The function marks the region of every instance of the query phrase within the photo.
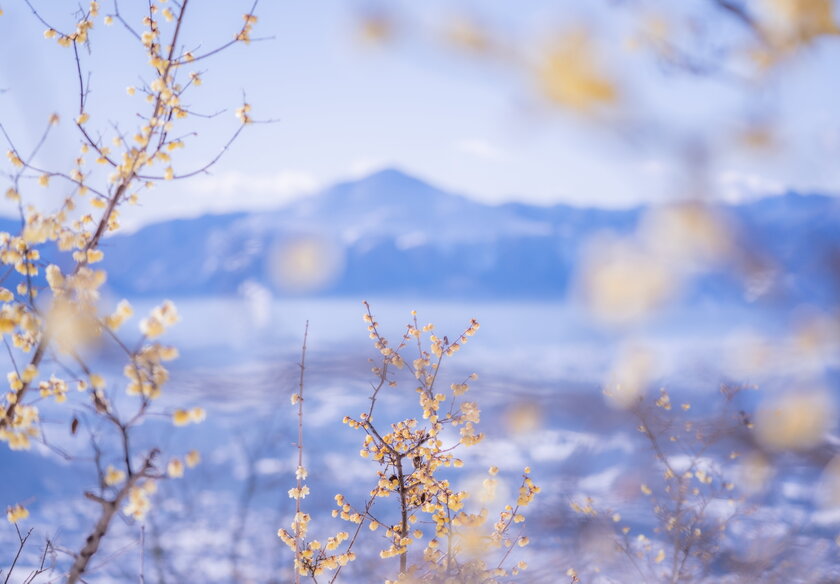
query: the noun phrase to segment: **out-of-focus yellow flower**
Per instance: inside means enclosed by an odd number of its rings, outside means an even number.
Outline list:
[[[197,466],[200,462],[201,458],[200,453],[196,450],[190,450],[185,457],[186,465],[190,468]]]
[[[450,44],[457,48],[474,53],[485,53],[491,50],[494,44],[492,39],[482,28],[479,24],[472,20],[463,17],[455,19],[448,23],[444,31],[444,39]]]
[[[663,562],[666,556],[664,549],[660,549],[654,559],[654,562],[658,564]]]
[[[580,30],[567,33],[559,38],[543,55],[535,70],[536,79],[543,94],[554,103],[584,113],[592,113],[604,107],[613,105],[618,101],[619,93],[616,83],[607,75],[598,59],[591,35],[587,31]]]
[[[610,237],[601,237],[592,241],[583,258],[583,271],[580,278],[584,300],[594,315],[603,321],[612,324],[624,324],[644,319],[668,300],[675,293],[678,283],[664,262],[635,241]]]
[[[826,391],[811,389],[790,392],[784,395],[768,400],[760,406],[756,416],[755,425],[756,438],[766,447],[775,450],[805,450],[819,445],[834,422],[835,410],[834,404]]]
[[[187,410],[179,409],[174,412],[172,416],[174,425],[179,426],[183,426],[189,424],[191,420],[190,414]]]
[[[29,511],[24,507],[19,504],[17,504],[7,508],[7,520],[11,523],[17,523],[25,519],[29,516]]]
[[[839,32],[834,13],[834,0],[762,0],[769,12],[767,27],[771,35],[778,41],[797,41],[801,43],[807,43],[819,36],[826,35],[835,35]]]
[[[510,433],[514,435],[520,435],[529,433],[539,429],[542,425],[543,419],[543,412],[536,403],[522,401],[516,403],[505,411],[503,419],[503,423]]]
[[[145,485],[132,487],[129,491],[128,502],[124,509],[125,513],[137,520],[142,520],[151,508],[151,503],[149,499],[149,490],[146,485],[155,485],[151,480],[144,484]]]
[[[643,219],[640,228],[640,237],[645,246],[656,256],[665,260],[675,270],[701,269],[725,259],[731,248],[731,231],[723,217],[701,203],[693,201],[679,204],[653,208]]]
[[[167,466],[167,473],[170,478],[179,478],[183,477],[184,471],[184,465],[182,461],[178,458],[174,458],[170,460]]]
[[[391,14],[382,10],[369,10],[359,17],[358,28],[358,36],[363,42],[373,44],[379,44],[387,42],[393,38],[396,32],[396,24],[395,20]]]
[[[105,474],[104,480],[106,485],[111,486],[117,485],[122,482],[125,478],[125,472],[117,469],[114,467],[109,465]]]

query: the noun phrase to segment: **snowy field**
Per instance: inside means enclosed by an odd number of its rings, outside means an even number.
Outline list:
[[[414,308],[421,323],[435,322],[438,335],[458,336],[474,316],[482,325],[477,335],[441,369],[443,384],[459,383],[473,371],[479,375],[466,397],[480,404],[485,441],[459,453],[466,465],[451,476],[455,485],[474,490],[492,464],[501,469],[497,508],[515,494],[522,468],[529,465],[542,491],[527,516],[532,545],[514,554],[532,565],[526,581],[555,582],[557,568],[591,569],[587,581],[626,582],[622,571],[633,568],[641,578],[657,580],[669,566],[656,555],[665,548],[651,498],[665,495],[662,466],[632,413],[612,406],[603,393],[621,372],[625,355],[648,355],[644,381],[651,404],[665,387],[674,403],[691,403],[690,414],[738,426],[739,418],[790,383],[820,376],[837,395],[836,346],[802,349],[783,314],[716,307],[663,314],[643,327],[624,331],[589,325],[590,317],[571,304],[496,302],[467,303],[368,299],[384,335],[397,343]],[[147,582],[286,582],[291,556],[274,534],[290,522],[294,502],[285,493],[294,485],[296,413],[288,401],[298,384],[300,352],[305,324],[309,320],[305,382],[305,456],[312,493],[303,503],[313,517],[312,531],[335,532],[330,513],[336,492],[360,503],[376,481],[377,464],[357,456],[362,436],[340,422],[367,409],[372,376],[370,359],[376,357],[362,319],[364,308],[359,300],[276,300],[254,294],[250,298],[178,300],[181,321],[163,339],[181,350],[157,412],[201,405],[209,412],[205,424],[176,429],[165,416],[151,416],[135,439],[180,456],[194,447],[202,452],[202,463],[182,479],[163,482],[145,526],[118,520],[99,559],[103,569],[90,582],[134,582],[141,565]],[[673,467],[703,465],[736,484],[737,503],[710,502],[707,518],[727,519],[726,532],[715,540],[716,558],[707,568],[712,582],[726,573],[743,577],[758,566],[786,582],[828,582],[837,579],[840,510],[826,503],[823,471],[839,441],[828,435],[826,444],[809,453],[772,456],[768,478],[751,484],[758,472],[743,461],[754,445],[744,425],[701,454],[689,448],[667,458]],[[29,496],[33,542],[25,551],[21,565],[31,565],[46,536],[53,540],[59,565],[67,562],[66,550],[77,549],[96,506],[81,503],[80,493],[96,484],[93,462],[68,464],[57,451],[83,459],[92,457],[88,440],[50,423],[50,406],[42,407],[47,444],[28,452],[0,451],[5,477],[0,486],[5,501]],[[417,416],[413,377],[403,370],[397,387],[385,389],[378,406],[380,419]],[[360,553],[361,559],[344,574],[346,581],[367,582],[370,571],[389,567]],[[116,397],[120,394],[122,364],[102,353],[97,361]],[[724,387],[748,386],[726,403]],[[376,534],[363,533],[371,550],[381,547]],[[7,543],[17,539],[10,524],[1,535]],[[139,315],[153,306],[139,301],[134,307]],[[733,460],[727,455],[737,447],[745,458]],[[592,512],[574,512],[590,503]],[[655,492],[646,498],[641,485]]]

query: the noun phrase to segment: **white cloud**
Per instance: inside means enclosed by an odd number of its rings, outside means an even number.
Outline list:
[[[465,153],[484,160],[497,162],[502,160],[506,157],[502,151],[487,140],[473,138],[471,139],[464,139],[455,143],[455,148],[461,152]]]
[[[278,208],[295,200],[312,194],[322,186],[321,181],[311,173],[299,170],[286,169],[271,173],[245,173],[237,171],[222,172],[218,174],[196,177],[184,183],[162,184],[159,188],[141,194],[140,203],[137,207],[129,207],[121,217],[122,232],[130,232],[150,223],[178,218],[195,217],[204,214],[240,211],[256,211]],[[184,185],[183,190],[179,189],[180,184]]]
[[[191,182],[190,189],[195,192],[216,197],[223,201],[234,199],[241,201],[243,197],[247,200],[269,197],[272,204],[280,204],[310,193],[317,189],[320,185],[316,177],[307,172],[298,170],[282,170],[276,173],[266,174],[252,174],[235,171],[230,171],[219,175],[198,177]]]

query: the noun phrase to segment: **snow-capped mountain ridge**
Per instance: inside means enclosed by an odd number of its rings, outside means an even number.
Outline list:
[[[152,224],[131,235],[116,235],[105,242],[109,284],[120,294],[210,295],[234,293],[245,280],[276,288],[272,275],[273,249],[297,238],[315,238],[340,256],[336,274],[316,292],[331,295],[402,294],[418,293],[437,296],[538,297],[563,298],[568,294],[583,243],[602,230],[631,234],[646,209],[615,210],[575,207],[562,204],[544,207],[515,203],[492,206],[441,190],[397,170],[384,170],[357,181],[345,182],[271,212],[214,215]],[[786,270],[818,282],[820,290],[805,290],[807,298],[817,294],[821,299],[832,293],[825,264],[840,246],[840,200],[828,196],[787,194],[738,205],[720,205],[744,229],[741,239],[750,254],[768,256]],[[726,294],[734,294],[731,283],[725,284]],[[787,290],[794,296],[803,290]]]

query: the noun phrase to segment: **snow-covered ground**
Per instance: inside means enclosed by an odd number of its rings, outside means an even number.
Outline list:
[[[840,512],[826,502],[824,470],[837,448],[831,438],[806,454],[762,453],[773,478],[748,489],[744,459],[759,451],[745,421],[761,401],[795,383],[821,382],[838,397],[837,348],[831,339],[803,346],[788,315],[715,307],[662,315],[642,328],[619,330],[593,326],[590,317],[571,303],[455,302],[369,299],[382,331],[395,345],[415,309],[421,324],[435,322],[437,335],[457,336],[474,316],[482,325],[477,335],[440,372],[445,387],[478,372],[468,396],[481,406],[484,443],[461,452],[466,466],[451,476],[456,485],[477,485],[491,464],[501,468],[500,500],[516,492],[522,467],[529,466],[542,490],[525,523],[533,545],[514,554],[533,565],[528,582],[556,582],[559,568],[590,574],[585,581],[627,581],[625,569],[656,579],[672,566],[668,531],[656,532],[655,500],[666,501],[664,469],[631,413],[611,407],[602,390],[627,372],[626,355],[647,354],[643,382],[653,400],[667,387],[674,405],[691,402],[691,411],[653,409],[664,416],[706,419],[713,415],[742,428],[700,454],[681,437],[676,450],[664,440],[674,469],[694,458],[715,480],[735,482],[735,504],[710,501],[706,517],[711,521],[730,517],[709,564],[709,582],[760,566],[788,582],[836,581]],[[311,532],[325,538],[338,529],[328,515],[338,491],[359,502],[375,483],[376,463],[358,457],[361,436],[341,423],[342,417],[366,411],[372,376],[368,359],[377,357],[362,321],[363,307],[359,300],[274,300],[258,294],[239,298],[178,301],[182,321],[163,337],[182,351],[157,411],[203,404],[209,415],[204,425],[175,428],[163,417],[151,416],[138,432],[137,445],[156,445],[175,456],[197,447],[204,461],[182,479],[164,482],[143,528],[131,521],[117,520],[88,582],[135,582],[141,566],[147,582],[287,582],[290,555],[274,534],[289,523],[294,504],[286,492],[294,484],[296,417],[288,399],[298,385],[300,351],[305,322],[309,321],[306,376],[305,453],[312,493],[304,502],[314,519]],[[0,502],[24,502],[33,514],[24,525],[35,529],[15,575],[25,575],[47,536],[59,550],[77,550],[96,509],[81,496],[97,482],[86,438],[70,435],[65,415],[48,406],[43,413],[47,441],[78,457],[71,464],[43,445],[25,453],[0,451]],[[397,388],[386,388],[378,406],[380,420],[417,415],[413,378],[405,371]],[[347,581],[367,582],[389,564],[362,560],[347,573]],[[117,395],[122,367],[103,354],[98,364]],[[726,405],[721,387],[750,386]],[[360,549],[379,550],[380,537],[366,533]],[[0,533],[5,550],[18,538],[9,524]],[[572,505],[585,506],[589,497],[597,515],[573,512]],[[629,527],[628,552],[614,553]],[[67,563],[67,553],[56,551],[58,564]],[[137,303],[135,309],[141,315],[152,306]]]

